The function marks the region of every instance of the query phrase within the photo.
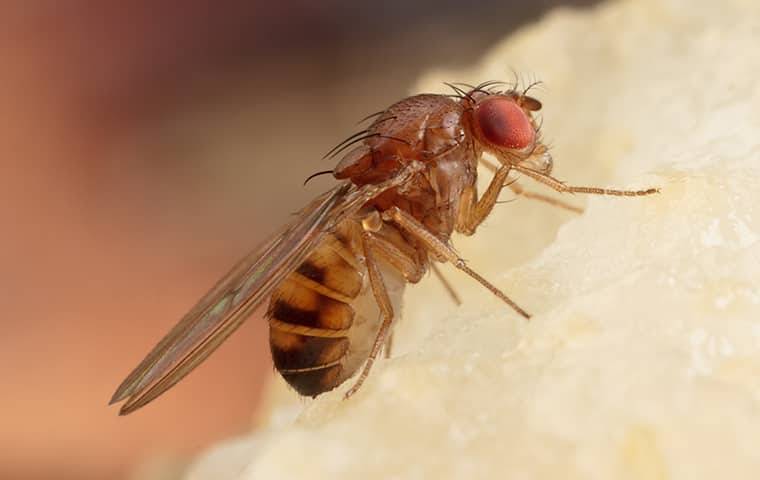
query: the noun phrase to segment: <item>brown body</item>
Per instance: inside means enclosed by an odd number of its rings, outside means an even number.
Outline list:
[[[362,219],[373,209],[381,213],[394,206],[406,211],[444,241],[448,241],[456,223],[459,201],[465,187],[474,188],[479,153],[470,135],[466,134],[462,117],[465,105],[443,95],[418,95],[400,101],[381,114],[368,130],[369,137],[345,155],[334,172],[337,178],[347,178],[357,185],[382,182],[396,174],[413,159],[426,165],[425,171],[403,186],[388,190],[368,203],[355,217],[345,220],[334,233],[329,234],[302,265],[285,280],[272,296],[268,311],[270,322],[270,342],[274,364],[286,380],[301,394],[313,396],[334,388],[353,375],[366,359],[374,338],[373,329],[363,328],[361,336],[352,331],[357,315],[362,315],[361,325],[379,326],[370,316],[379,316],[378,312],[357,312],[354,302],[368,287],[360,240]],[[405,280],[414,284],[421,279],[429,264],[428,249],[385,222],[379,234],[416,261],[416,269],[406,273]],[[386,279],[393,266],[384,270]]]
[[[367,376],[382,347],[388,350],[391,326],[398,313],[403,285],[418,282],[434,262],[447,262],[473,278],[525,318],[530,316],[506,295],[468,266],[449,244],[453,232],[472,235],[494,207],[503,188],[509,186],[514,193],[575,211],[580,210],[553,198],[529,192],[506,177],[514,171],[562,192],[625,196],[640,196],[655,193],[657,189],[631,191],[569,186],[550,176],[553,161],[541,141],[533,113],[542,107],[537,100],[514,88],[504,91],[492,90],[502,82],[485,82],[466,91],[450,84],[456,95],[416,95],[400,101],[379,114],[369,128],[336,147],[338,153],[348,149],[332,173],[341,183],[306,206],[294,221],[238,263],[182,319],[123,381],[110,402],[126,400],[119,413],[126,414],[139,409],[169,389],[209,356],[263,302],[269,300],[270,342],[274,364],[286,380],[301,394],[314,396],[337,387],[364,366],[346,397],[355,393]],[[477,167],[483,152],[491,153],[500,163],[482,196],[476,191]]]
[[[270,326],[270,343],[274,365],[286,381],[302,395],[313,396],[332,389],[353,375],[367,358],[378,328],[380,313],[372,300],[360,244],[353,221],[348,220],[335,232],[327,235],[305,262],[278,287],[271,297],[267,314]],[[402,277],[392,278],[398,286],[403,283]],[[385,278],[389,280],[393,272],[385,271]],[[400,289],[394,291],[397,306]],[[399,246],[404,248],[405,240],[399,240]]]

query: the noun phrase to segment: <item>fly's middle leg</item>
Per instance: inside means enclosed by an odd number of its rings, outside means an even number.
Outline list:
[[[513,301],[503,292],[469,267],[463,259],[455,252],[453,248],[439,238],[427,229],[412,216],[397,207],[393,207],[383,212],[383,219],[393,223],[413,236],[430,250],[443,259],[449,262],[458,269],[464,272],[484,286],[496,296],[503,301],[524,318],[529,319],[530,315]]]

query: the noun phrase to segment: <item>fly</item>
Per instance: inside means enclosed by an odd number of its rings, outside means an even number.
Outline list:
[[[643,196],[657,193],[659,189],[625,190],[570,186],[551,176],[553,160],[542,140],[535,116],[542,104],[517,87],[500,90],[501,82],[486,82],[476,86],[451,85],[454,95],[422,94],[405,98],[371,117],[370,127],[336,146],[328,156],[342,155],[332,172],[339,184],[307,205],[293,221],[243,259],[200,300],[125,379],[115,393],[110,403],[126,400],[119,412],[123,415],[137,410],[167,391],[202,362],[266,300],[273,363],[285,380],[300,394],[313,397],[333,389],[356,375],[356,380],[344,395],[347,399],[362,386],[381,350],[390,351],[390,332],[405,284],[418,282],[438,262],[448,262],[487,288],[525,320],[531,316],[497,287],[473,270],[452,248],[450,238],[454,232],[472,236],[494,208],[502,189],[578,212],[578,208],[544,195],[526,191],[516,182],[506,182],[512,170],[560,192],[623,196]],[[478,164],[486,151],[500,161],[486,190],[479,195],[476,185]]]

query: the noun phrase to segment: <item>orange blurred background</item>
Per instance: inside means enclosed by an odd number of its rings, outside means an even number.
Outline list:
[[[457,1],[371,2],[283,0],[265,1],[160,0],[83,2],[0,2],[0,183],[2,231],[0,238],[0,328],[0,479],[93,479],[130,477],[139,463],[151,458],[188,458],[205,445],[248,429],[262,387],[272,373],[264,321],[251,321],[199,370],[158,401],[129,417],[118,417],[116,408],[105,406],[118,383],[199,296],[243,253],[331,182],[322,176],[303,188],[301,183],[308,174],[333,167],[320,156],[356,129],[355,121],[406,95],[416,75],[433,66],[473,63],[488,46],[559,2],[480,1],[465,7]]]

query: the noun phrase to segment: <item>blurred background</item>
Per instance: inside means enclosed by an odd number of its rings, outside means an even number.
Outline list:
[[[448,0],[360,2],[353,1],[169,0],[30,2],[0,1],[0,184],[0,307],[0,479],[93,479],[134,478],[147,468],[172,469],[210,443],[248,430],[262,389],[272,374],[264,321],[250,321],[209,362],[157,402],[129,417],[117,417],[117,408],[105,406],[116,386],[168,329],[232,263],[309,199],[332,184],[323,176],[302,187],[305,176],[333,166],[319,158],[335,144],[356,130],[356,121],[411,93],[408,88],[420,73],[434,66],[463,66],[475,62],[490,45],[559,4],[583,8],[593,1],[484,1],[467,4]]]

